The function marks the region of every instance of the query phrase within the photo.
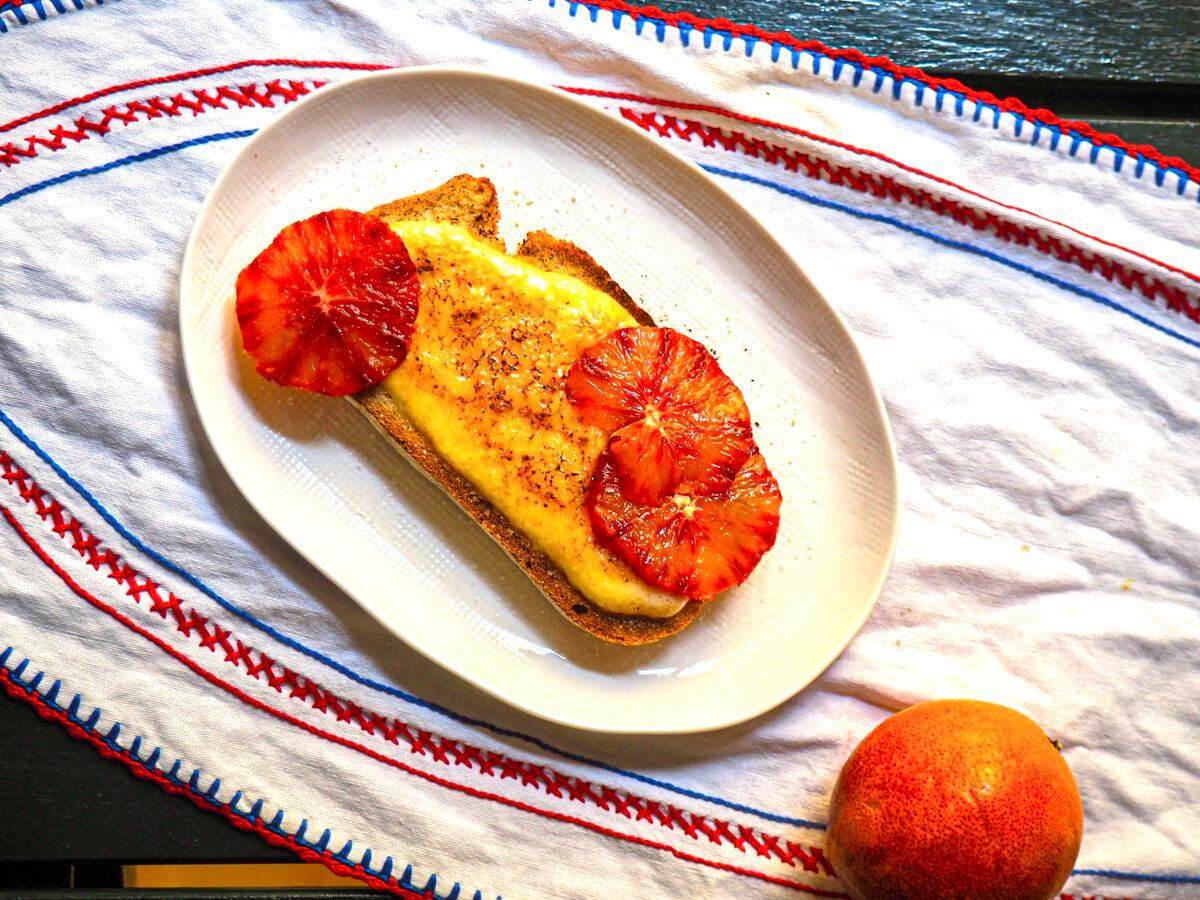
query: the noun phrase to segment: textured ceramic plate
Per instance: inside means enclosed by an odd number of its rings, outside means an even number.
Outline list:
[[[413,69],[367,75],[323,89],[290,109],[249,141],[217,182],[194,227],[181,278],[181,334],[190,387],[207,435],[236,485],[276,531],[405,643],[484,690],[535,715],[577,727],[616,732],[688,732],[730,725],[768,710],[801,690],[842,650],[867,617],[890,564],[897,523],[896,466],[884,411],[852,338],[837,315],[763,226],[703,172],[635,129],[556,91],[469,70]],[[232,306],[235,276],[286,224],[330,207],[362,208],[431,188],[461,171],[488,176],[500,192],[503,234],[511,246],[528,230],[543,228],[587,248],[659,322],[684,331],[711,347],[747,397],[759,442],[785,497],[778,542],[746,583],[709,606],[690,628],[659,644],[633,649],[607,645],[569,624],[480,528],[412,467],[348,403],[276,387],[257,377],[241,352]]]

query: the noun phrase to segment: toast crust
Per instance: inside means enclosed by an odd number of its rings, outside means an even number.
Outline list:
[[[702,603],[690,600],[680,611],[666,619],[614,614],[595,605],[569,582],[560,569],[522,532],[512,527],[507,518],[479,493],[469,481],[438,454],[426,437],[410,422],[381,385],[348,398],[425,475],[437,484],[503,548],[565,617],[593,635],[611,643],[634,645],[652,643],[681,631],[697,618]],[[497,232],[500,214],[495,188],[488,179],[459,174],[434,190],[389,202],[369,211],[387,221],[434,221],[461,226],[489,245],[505,250]],[[529,260],[545,270],[570,275],[613,298],[641,325],[654,325],[652,317],[635,302],[587,252],[542,230],[528,233],[514,256]]]

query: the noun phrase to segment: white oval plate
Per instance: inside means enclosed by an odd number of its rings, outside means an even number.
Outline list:
[[[397,636],[437,663],[514,706],[562,724],[610,732],[665,733],[707,730],[736,723],[768,710],[802,689],[832,661],[866,620],[890,564],[898,518],[895,460],[884,409],[846,326],[782,248],[750,214],[700,170],[641,132],[558,91],[475,71],[409,68],[367,75],[324,88],[290,109],[249,141],[220,177],[197,218],[183,265],[180,318],[185,364],[194,402],[216,453],[246,498],[278,533]],[[238,272],[288,223],[335,206],[361,209],[433,187],[461,171],[488,176],[500,192],[503,234],[512,247],[527,230],[542,228],[587,248],[659,323],[682,330],[712,348],[745,395],[758,426],[755,434],[784,495],[778,542],[745,584],[713,603],[681,635],[640,649],[607,645],[567,622],[490,538],[404,459],[348,403],[269,385],[245,363],[233,313],[233,288]]]

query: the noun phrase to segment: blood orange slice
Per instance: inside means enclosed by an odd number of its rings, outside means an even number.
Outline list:
[[[415,322],[419,299],[419,284],[414,265],[402,240],[380,218],[337,208],[287,226],[240,274],[236,282],[236,310],[243,342],[259,373],[276,383],[334,396],[355,393],[380,382],[404,360]]]
[[[615,470],[629,500],[654,505],[678,490],[693,496],[726,489],[751,453],[753,442],[750,415],[740,391],[702,344],[670,328],[633,327],[616,330],[586,350],[572,367],[566,382],[567,393],[585,423],[613,432],[610,444]]]
[[[781,499],[779,486],[756,449],[724,491],[706,495],[672,494],[654,506],[631,502],[621,488],[614,456],[607,451],[599,458],[586,502],[596,538],[647,582],[675,594],[698,600],[709,599],[719,592],[742,583],[774,543],[778,530]]]

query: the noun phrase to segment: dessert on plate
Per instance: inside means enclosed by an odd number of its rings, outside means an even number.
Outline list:
[[[565,617],[597,637],[619,644],[645,644],[676,634],[695,620],[703,604],[744,581],[776,538],[782,497],[757,445],[744,397],[703,345],[673,329],[661,328],[582,248],[542,231],[531,232],[511,255],[498,236],[499,205],[489,180],[460,174],[439,187],[362,213],[332,209],[288,226],[242,271],[237,280],[237,313],[243,345],[261,375],[279,384],[348,398],[401,452],[495,539]]]

